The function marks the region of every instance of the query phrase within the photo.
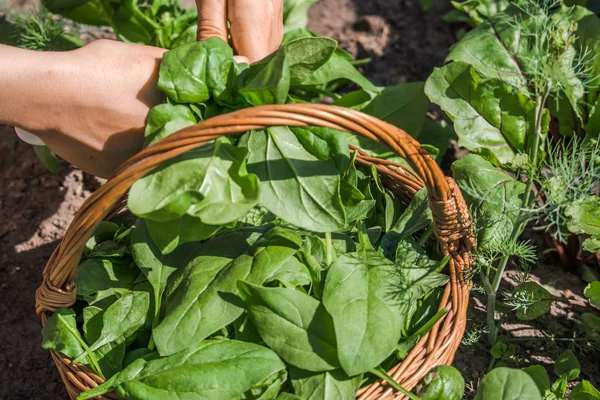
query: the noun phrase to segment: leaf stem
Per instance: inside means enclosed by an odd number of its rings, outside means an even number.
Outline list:
[[[419,247],[422,247],[432,235],[434,231],[434,226],[435,225],[431,224],[430,225],[426,231],[422,236],[417,243],[418,248]]]
[[[61,314],[57,313],[57,318],[80,344],[88,356],[90,361],[90,363],[95,372],[103,378],[105,378],[102,373],[97,360],[93,353],[85,341],[81,337],[81,336],[77,330],[72,328],[64,318]]]
[[[412,400],[421,400],[419,397],[405,389],[390,377],[381,367],[377,367],[370,370],[369,372],[374,375],[386,381],[391,387],[400,392]]]
[[[326,243],[326,259],[327,267],[328,267],[332,264],[333,260],[333,250],[332,237],[331,232],[327,232],[325,233]]]

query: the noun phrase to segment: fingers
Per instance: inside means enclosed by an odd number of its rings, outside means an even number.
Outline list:
[[[250,63],[256,62],[275,51],[280,46],[283,35],[283,0],[229,0],[228,13],[228,18],[230,22],[230,29],[234,50],[236,54],[247,57]]]
[[[227,42],[228,38],[226,4],[226,0],[196,0],[198,11],[198,24],[197,39],[201,41],[206,40],[212,37],[218,37]]]

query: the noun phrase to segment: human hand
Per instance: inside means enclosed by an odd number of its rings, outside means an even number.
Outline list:
[[[19,127],[38,136],[52,151],[72,164],[87,172],[102,177],[108,177],[123,162],[142,149],[146,117],[151,107],[161,102],[162,96],[156,86],[160,61],[165,50],[148,46],[137,45],[99,39],[75,51],[57,53],[47,52],[36,52],[3,46],[0,53],[0,84],[5,95],[0,94],[0,122]]]
[[[204,40],[216,36],[228,42],[228,35],[231,34],[231,40],[235,54],[242,57],[237,61],[252,63],[257,61],[272,53],[280,46],[283,36],[283,0],[196,0],[199,15],[198,34],[198,40]],[[230,24],[229,30],[227,26],[228,20]]]

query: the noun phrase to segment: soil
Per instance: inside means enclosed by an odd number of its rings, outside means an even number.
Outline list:
[[[64,163],[57,174],[49,173],[38,161],[31,147],[19,141],[11,128],[0,126],[0,399],[66,399],[67,395],[49,353],[41,348],[40,322],[34,310],[34,293],[40,282],[45,263],[82,202],[101,184],[98,180]],[[371,58],[372,62],[362,67],[363,73],[380,86],[427,79],[433,68],[441,64],[455,38],[455,29],[441,19],[446,2],[435,2],[434,10],[423,12],[418,0],[322,0],[310,9],[309,28],[319,34],[335,38],[341,46],[360,58]],[[565,275],[554,256],[543,253],[546,248],[543,243],[540,247],[540,261],[531,274],[539,281],[551,287],[553,294],[571,299],[570,303],[557,303],[549,314],[531,323],[509,320],[503,326],[503,335],[540,338],[552,334],[568,336],[578,328],[575,315],[586,309],[586,303],[582,296],[584,285],[576,275]],[[454,364],[464,374],[469,388],[474,389],[487,369],[490,361],[489,353],[481,344],[460,346]],[[515,366],[527,365],[528,360],[548,366],[556,352],[565,347],[561,342],[537,339],[516,342],[517,354],[526,361],[515,362]],[[474,292],[471,307],[468,332],[475,335],[480,329],[485,307],[483,298]],[[598,385],[600,376],[598,361],[591,355],[580,359],[583,377]],[[443,165],[465,153],[456,146],[447,155]],[[30,7],[32,1],[14,0],[11,6]],[[0,0],[0,6],[8,1]]]

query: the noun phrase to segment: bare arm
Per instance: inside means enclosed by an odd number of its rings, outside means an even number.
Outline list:
[[[17,126],[37,135],[58,155],[86,171],[102,177],[107,177],[124,161],[141,149],[146,116],[150,108],[161,101],[161,94],[156,88],[158,68],[164,50],[152,47],[100,40],[74,51],[66,52],[38,52],[0,45],[0,123]]]

